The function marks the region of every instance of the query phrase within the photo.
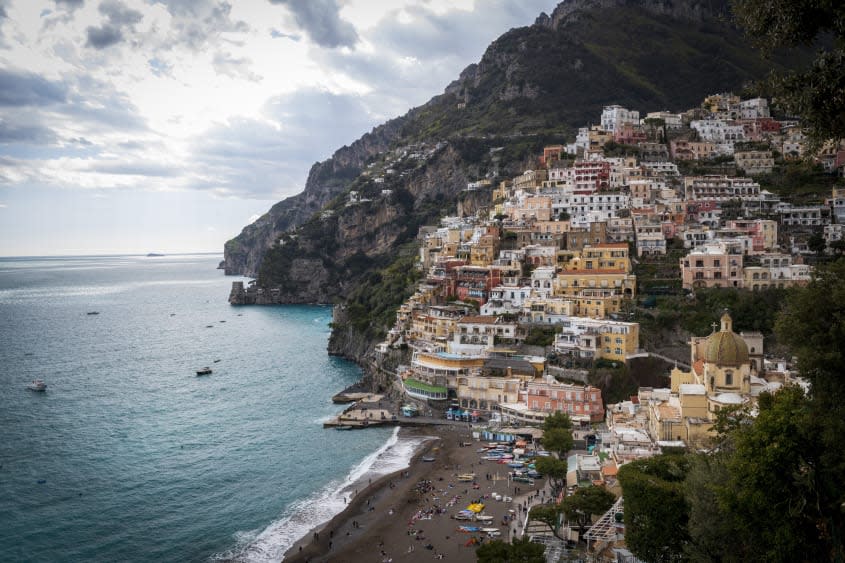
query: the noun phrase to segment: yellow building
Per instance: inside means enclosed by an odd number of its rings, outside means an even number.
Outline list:
[[[472,245],[470,252],[470,264],[476,266],[490,266],[497,257],[500,245],[498,235],[488,234],[482,236],[476,244]]]
[[[753,402],[760,391],[769,388],[765,381],[755,376],[758,359],[762,359],[762,336],[755,333],[747,335],[736,334],[732,329],[732,319],[726,311],[722,316],[720,329],[703,338],[692,338],[691,343],[692,370],[686,371],[676,368],[671,371],[671,396],[669,400],[650,406],[650,429],[654,439],[684,440],[688,445],[703,446],[712,436],[712,425],[719,411],[726,408],[734,408]],[[666,405],[677,410],[679,419],[670,424],[664,422],[665,416],[661,416],[660,405]]]
[[[581,259],[578,268],[587,270],[596,269],[615,269],[627,272],[631,272],[631,264],[629,256],[629,248],[627,243],[603,243],[595,245],[588,245],[584,247],[581,253]]]
[[[411,316],[409,339],[414,340],[435,343],[445,346],[447,341],[451,339],[456,329],[458,320],[468,313],[468,307],[450,305],[448,306],[429,306],[423,309],[414,311]]]
[[[558,273],[555,295],[564,296],[579,296],[583,290],[607,290],[612,291],[614,295],[620,295],[626,298],[633,298],[636,294],[636,276],[628,273],[623,270],[611,269],[594,270],[566,270]]]

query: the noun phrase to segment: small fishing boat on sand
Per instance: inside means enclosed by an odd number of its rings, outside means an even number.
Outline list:
[[[465,473],[467,474],[462,474],[457,477],[458,481],[465,482],[467,482],[474,481],[476,477],[475,473]]]
[[[434,462],[436,458],[432,456],[424,456],[420,459],[424,462]]]
[[[211,368],[206,366],[196,371],[196,375],[199,376],[209,375],[213,373]]]
[[[27,389],[37,392],[45,392],[47,387],[46,383],[40,379],[34,379],[28,386],[27,384]]]

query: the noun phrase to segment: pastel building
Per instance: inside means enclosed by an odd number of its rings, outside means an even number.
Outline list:
[[[572,317],[557,324],[561,331],[555,338],[554,347],[557,352],[564,354],[570,354],[580,358],[603,359],[625,362],[628,356],[637,352],[639,340],[639,324],[605,319],[595,319],[584,317]]]
[[[707,243],[689,252],[687,256],[680,259],[680,263],[683,288],[689,290],[701,288],[722,287],[743,287],[743,277],[742,273],[743,257],[741,253],[731,253],[725,245],[720,243]]]

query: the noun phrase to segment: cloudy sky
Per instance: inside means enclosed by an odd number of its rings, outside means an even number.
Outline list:
[[[0,256],[205,251],[221,251],[223,243],[277,201],[302,190],[309,167],[380,123],[428,100],[453,80],[466,65],[477,61],[489,43],[509,28],[531,24],[541,11],[550,12],[557,2],[550,0],[0,0]]]

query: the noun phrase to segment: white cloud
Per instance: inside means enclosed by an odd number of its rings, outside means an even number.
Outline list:
[[[539,12],[553,8],[554,0],[397,0],[389,2],[366,0],[228,0],[0,0],[0,187],[86,189],[89,193],[167,193],[182,190],[233,198],[280,198],[303,189],[309,167],[386,119],[399,115],[437,94],[468,64],[477,60],[489,42],[511,26],[530,24]]]

